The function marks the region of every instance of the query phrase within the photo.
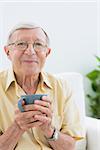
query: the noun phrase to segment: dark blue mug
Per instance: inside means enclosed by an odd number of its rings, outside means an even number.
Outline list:
[[[23,112],[25,111],[22,105],[22,101],[26,102],[25,103],[25,105],[32,104],[34,104],[34,101],[37,100],[42,100],[43,95],[44,96],[47,96],[47,94],[31,94],[27,95],[21,95],[21,97],[19,101],[18,102],[18,107],[22,113]]]

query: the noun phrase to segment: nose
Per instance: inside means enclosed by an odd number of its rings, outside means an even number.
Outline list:
[[[33,44],[29,43],[28,46],[28,47],[25,51],[25,52],[27,55],[31,55],[36,54],[35,50],[34,49]]]

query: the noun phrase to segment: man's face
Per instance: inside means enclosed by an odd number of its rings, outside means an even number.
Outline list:
[[[16,74],[17,73],[23,73],[27,75],[30,75],[34,73],[40,73],[45,63],[46,58],[50,52],[50,48],[46,47],[45,47],[43,51],[37,51],[36,53],[35,49],[32,44],[34,44],[34,42],[41,43],[44,45],[46,45],[46,37],[44,33],[40,28],[35,28],[37,29],[24,29],[18,30],[13,33],[11,37],[10,43],[14,43],[24,41],[29,43],[27,48],[25,50],[21,50],[14,44],[4,48],[8,56],[12,62],[13,68]]]

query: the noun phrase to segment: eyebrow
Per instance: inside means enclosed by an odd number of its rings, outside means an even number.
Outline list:
[[[29,41],[25,39],[22,39],[18,40],[13,42],[13,43],[22,41],[23,42],[29,42]],[[42,43],[47,42],[40,39],[36,39],[36,40],[32,42],[38,41],[39,42],[44,42]]]

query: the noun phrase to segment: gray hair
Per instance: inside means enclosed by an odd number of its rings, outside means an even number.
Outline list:
[[[35,24],[36,23],[19,23],[21,24],[17,24],[9,33],[7,41],[7,46],[10,42],[10,39],[13,33],[18,30],[23,29],[31,29],[40,28],[44,33],[46,37],[46,41],[48,46],[50,42],[49,37],[45,30],[41,27],[40,26]]]

